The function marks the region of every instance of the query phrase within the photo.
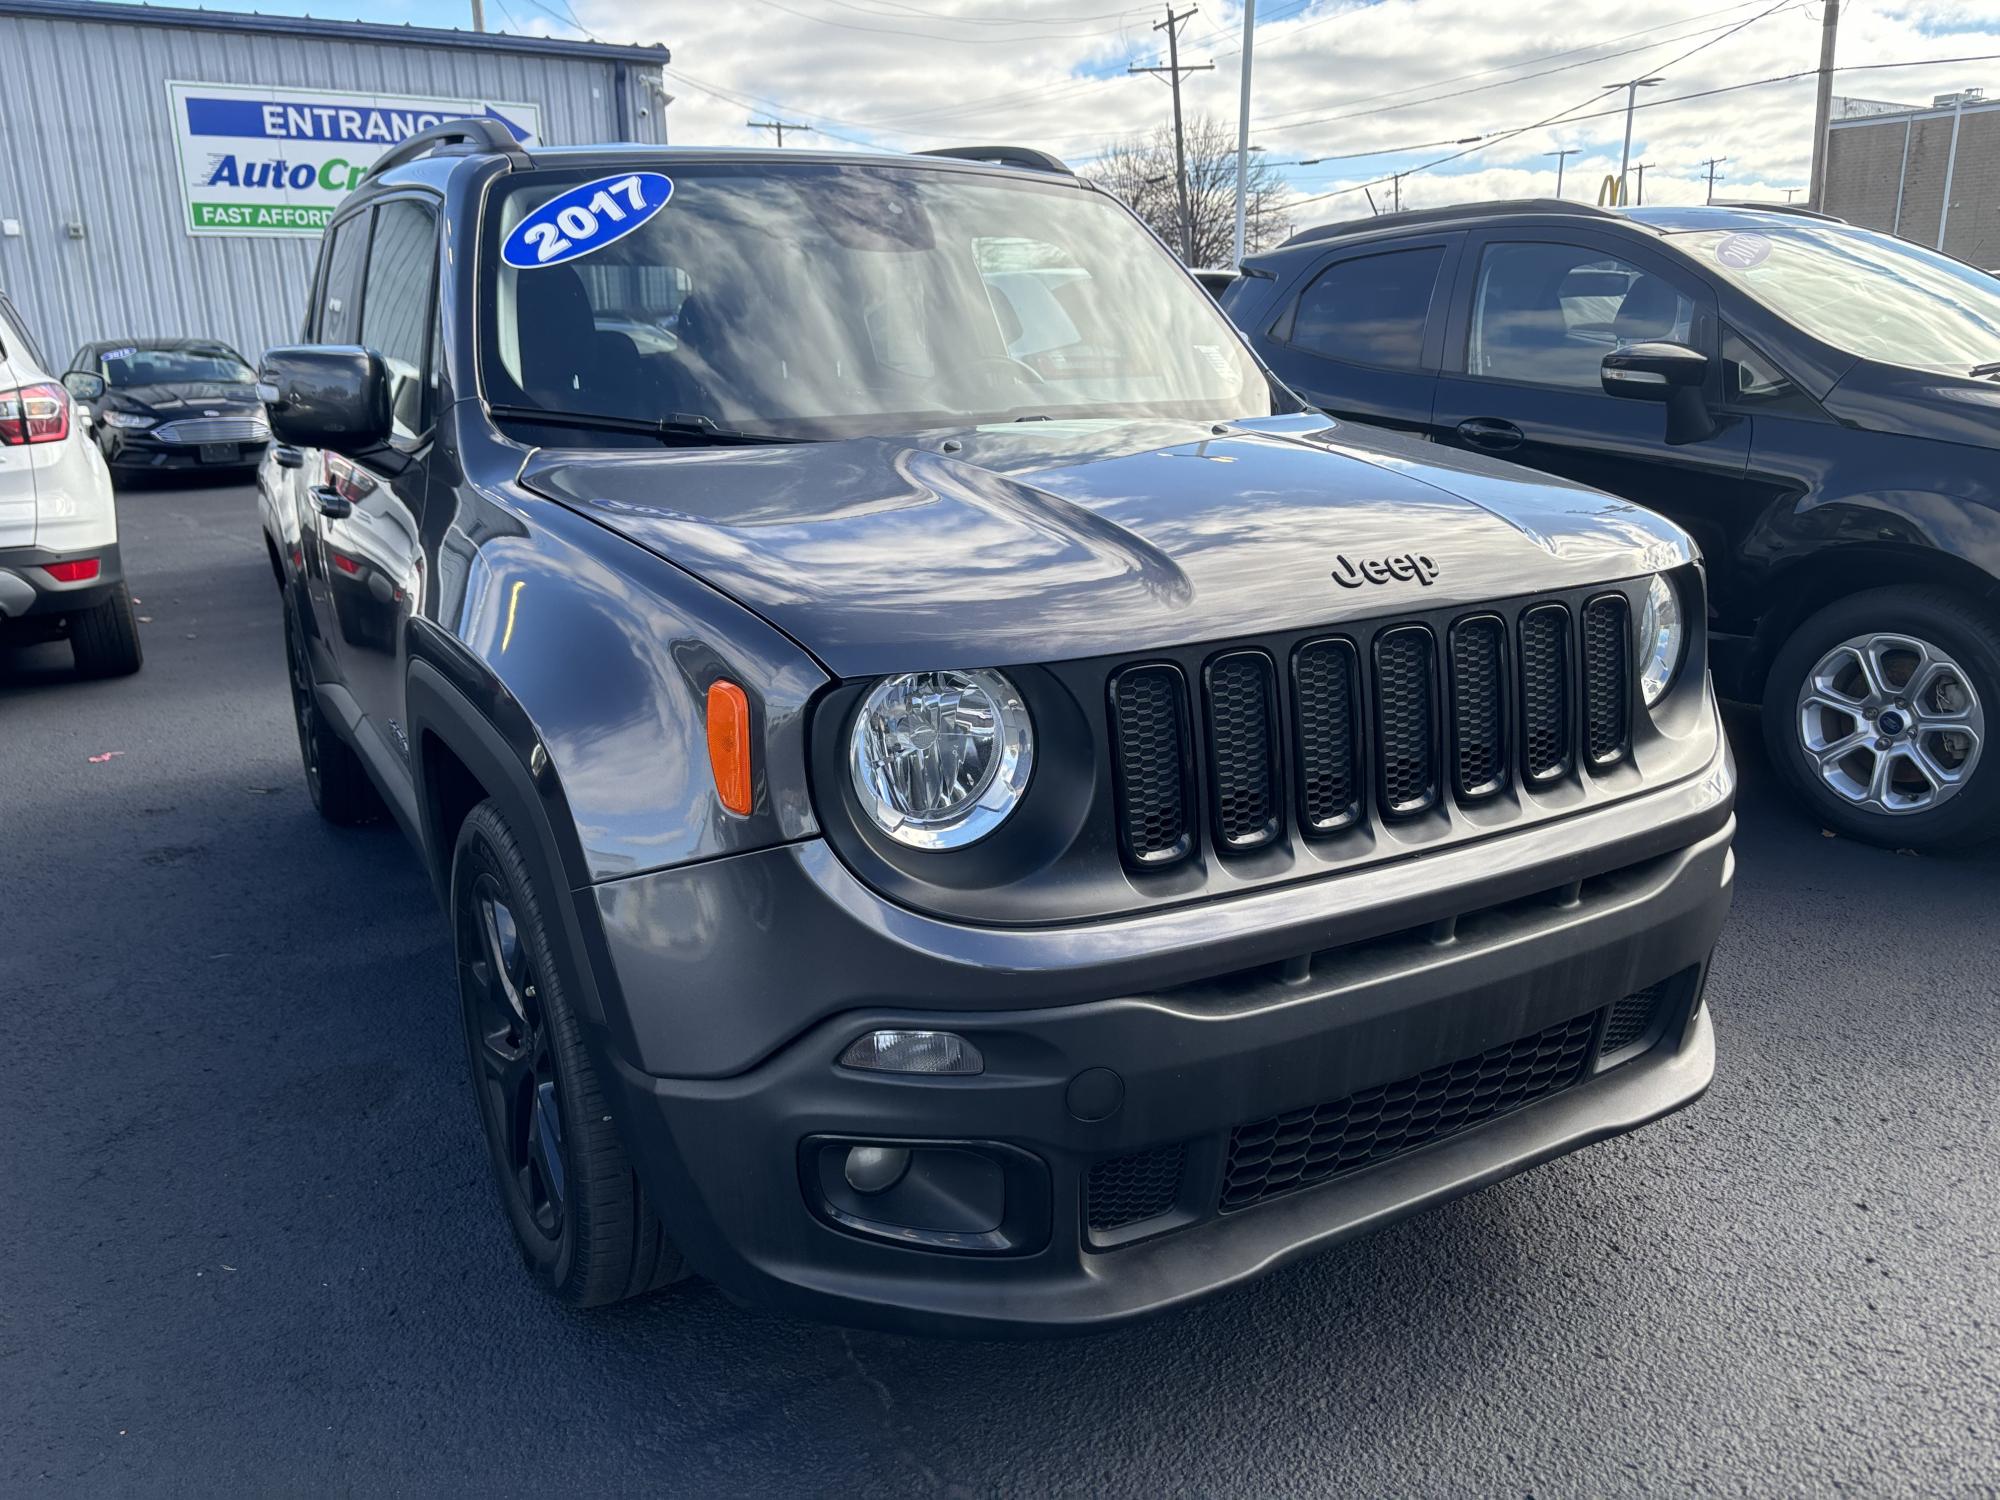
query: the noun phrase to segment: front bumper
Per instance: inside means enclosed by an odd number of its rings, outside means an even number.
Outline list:
[[[1354,895],[1372,932],[1335,919],[1298,920],[1335,880],[1249,899],[1294,921],[1244,931],[1238,901],[1201,907],[1215,936],[1170,982],[1116,923],[1010,933],[925,921],[922,954],[900,940],[895,909],[862,901],[816,842],[595,887],[606,1024],[596,1035],[615,1113],[637,1169],[690,1261],[735,1296],[828,1320],[984,1335],[1097,1329],[1173,1306],[1685,1106],[1708,1086],[1715,1053],[1699,990],[1732,893],[1733,775],[1725,750],[1704,778],[1573,820],[1578,847],[1550,855],[1552,828],[1511,849],[1478,850],[1486,874],[1460,882],[1440,878],[1449,856],[1409,862],[1428,888],[1398,895],[1396,870],[1361,871],[1349,893],[1388,888],[1373,904]],[[1555,1086],[1353,1171],[1262,1201],[1241,1198],[1237,1146],[1282,1113],[1311,1111],[1389,1085],[1391,1099],[1420,1101],[1441,1068],[1569,1028],[1582,1050]],[[827,1195],[821,1142],[988,1143],[1012,1206],[994,1234],[903,1237],[857,1222]],[[775,1008],[808,1019],[749,1065],[718,1077],[658,1076],[636,1065],[660,1011],[681,1011],[684,1062],[708,1060],[700,1019]],[[835,1063],[850,1041],[875,1029],[946,1029],[971,1039],[987,1060],[978,1077],[930,1079],[854,1072]],[[1161,1211],[1110,1229],[1093,1228],[1093,1169],[1136,1159],[1173,1162],[1177,1178]],[[1656,1021],[1643,1040],[1600,1058],[1611,1005],[1665,981]],[[702,959],[734,951],[741,982],[699,985],[698,1010],[682,1011],[659,988],[669,961],[682,977],[723,973]],[[1017,964],[981,958],[1011,948]]]
[[[107,600],[123,577],[119,546],[115,543],[65,552],[40,547],[0,548],[0,621],[38,621],[54,626],[63,617],[95,607]],[[99,565],[96,576],[74,582],[62,582],[46,571],[50,565],[81,561],[95,558]]]

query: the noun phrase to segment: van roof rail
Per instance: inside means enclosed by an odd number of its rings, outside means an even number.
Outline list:
[[[468,117],[443,122],[411,135],[378,158],[368,171],[371,178],[430,154],[474,154],[492,152],[506,155],[517,165],[527,165],[529,157],[510,130],[497,119]]]
[[[920,155],[988,163],[1071,176],[1076,175],[1068,165],[1052,154],[1028,147],[1007,145],[932,148],[915,153]]]

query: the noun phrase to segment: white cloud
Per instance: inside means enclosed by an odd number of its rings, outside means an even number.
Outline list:
[[[1155,62],[1159,9],[1117,10],[1124,0],[757,0],[698,8],[649,0],[574,0],[583,22],[606,39],[665,42],[674,52],[670,129],[675,143],[771,144],[746,121],[776,115],[816,126],[801,142],[906,149],[948,143],[1005,141],[1036,145],[1077,161],[1165,119],[1170,95],[1156,79],[1123,76],[1127,62]],[[1623,102],[1602,86],[1646,71],[1666,74],[1641,100],[1662,100],[1815,68],[1820,34],[1817,5],[1798,0],[1724,38],[1775,1],[1677,0],[1670,11],[1542,0],[1266,0],[1258,34],[1252,137],[1278,161],[1368,151],[1393,153],[1286,170],[1302,196],[1367,181],[1447,153],[1449,146],[1401,152],[1394,148],[1506,131],[1565,111],[1589,116]],[[1781,198],[1808,178],[1814,85],[1810,78],[1641,108],[1634,118],[1633,161],[1647,161],[1646,200],[1700,202],[1704,157],[1727,156],[1717,196]],[[1581,148],[1566,164],[1565,195],[1589,198],[1618,163],[1623,113],[1532,130],[1402,183],[1404,205],[1545,193],[1554,187],[1553,149]],[[1839,59],[1844,65],[2000,53],[1996,0],[1895,0],[1850,8],[1842,18]],[[1187,108],[1234,118],[1241,6],[1234,0],[1187,23],[1181,60],[1216,63],[1184,84]],[[1845,72],[1835,93],[1926,102],[1934,92],[2000,79],[2000,61],[1954,66]],[[1367,212],[1358,192],[1300,209],[1302,222]]]

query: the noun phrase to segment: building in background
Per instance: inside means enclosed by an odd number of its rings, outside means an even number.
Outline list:
[[[470,113],[498,119],[521,140],[551,145],[666,140],[665,48],[75,0],[0,0],[0,282],[58,362],[87,340],[134,335],[221,338],[251,357],[296,335],[322,228],[334,206],[381,151],[427,124]]]
[[[1824,211],[1854,223],[1894,233],[1989,269],[2000,269],[2000,99],[1988,99],[1981,88],[1937,96],[1929,107],[1856,99],[1836,99],[1829,131]]]

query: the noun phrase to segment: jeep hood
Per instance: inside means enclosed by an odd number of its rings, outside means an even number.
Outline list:
[[[920,667],[988,666],[1122,654],[1591,584],[1671,567],[1693,556],[1685,534],[1652,513],[1592,490],[1399,435],[1312,416],[1286,416],[1214,427],[1206,423],[1111,421],[1012,424],[953,433],[780,446],[644,451],[537,450],[523,467],[522,486],[592,517],[756,611],[844,677]],[[1342,557],[1383,580],[1335,581]],[[1379,566],[1414,555],[1429,565]]]

